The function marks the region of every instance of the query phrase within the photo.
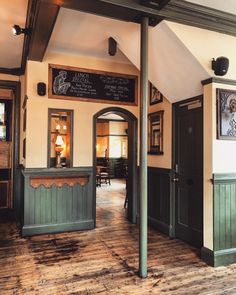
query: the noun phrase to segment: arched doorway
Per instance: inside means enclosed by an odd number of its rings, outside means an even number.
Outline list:
[[[110,107],[101,110],[93,116],[93,195],[94,203],[93,214],[95,222],[96,227],[96,136],[97,138],[96,129],[96,124],[99,117],[105,114],[111,113],[117,115],[121,117],[128,122],[128,173],[127,191],[128,201],[128,210],[127,217],[130,222],[136,223],[137,215],[137,119],[132,113],[125,109],[118,107]]]

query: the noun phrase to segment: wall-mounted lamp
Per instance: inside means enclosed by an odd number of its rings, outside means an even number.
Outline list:
[[[12,28],[12,32],[14,36],[15,35],[26,34],[26,35],[30,33],[30,29],[26,28],[22,28],[18,25],[14,25]]]
[[[219,57],[215,60],[213,57],[212,64],[212,69],[214,70],[214,74],[218,76],[223,76],[227,73],[229,66],[229,59],[226,57],[220,56],[222,57]]]
[[[60,168],[62,167],[61,162],[61,152],[63,151],[64,147],[64,143],[63,139],[61,135],[57,135],[56,141],[55,143],[56,159],[56,168]]]
[[[108,42],[108,52],[110,56],[115,56],[117,51],[117,44],[116,40],[111,37],[109,37]]]

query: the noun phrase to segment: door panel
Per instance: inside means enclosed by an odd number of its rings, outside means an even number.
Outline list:
[[[189,205],[188,202],[189,199],[188,194],[188,190],[183,188],[179,188],[178,191],[178,224],[182,225],[183,226],[188,226],[189,222],[188,210],[187,210]],[[181,204],[185,204],[185,206],[181,206]]]
[[[203,139],[203,117],[201,103],[200,107],[192,109],[185,105],[178,104],[174,106],[175,116],[175,144],[174,157],[175,177],[177,180],[175,183],[176,207],[176,219],[175,221],[176,237],[184,240],[198,247],[202,247],[203,209]]]

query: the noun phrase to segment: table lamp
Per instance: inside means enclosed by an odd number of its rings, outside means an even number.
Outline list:
[[[61,162],[61,152],[63,151],[64,147],[63,148],[64,143],[63,139],[61,135],[57,135],[56,141],[55,143],[56,159],[56,168],[60,168],[62,167]]]

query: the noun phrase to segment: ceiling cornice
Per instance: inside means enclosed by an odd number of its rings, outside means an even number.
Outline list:
[[[163,8],[160,12],[165,19],[168,20],[205,29],[222,33],[230,35],[236,36],[236,16],[232,14],[211,8],[196,4],[181,0],[171,0],[166,7]]]

